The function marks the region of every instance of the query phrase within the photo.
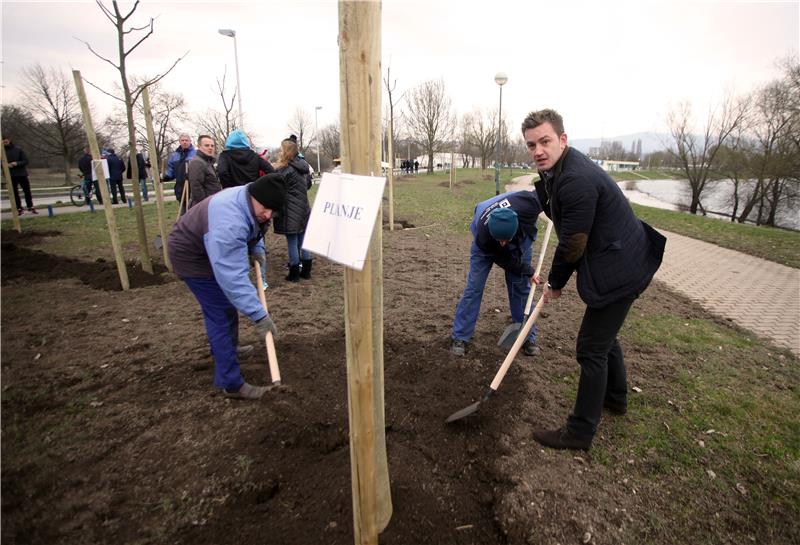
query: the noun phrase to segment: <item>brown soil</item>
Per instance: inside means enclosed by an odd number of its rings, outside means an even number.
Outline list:
[[[212,385],[213,368],[198,305],[183,283],[167,273],[152,276],[130,267],[132,290],[121,292],[113,261],[79,262],[32,249],[41,238],[60,233],[3,233],[2,255],[2,543],[348,544],[353,542],[341,267],[316,259],[312,280],[293,285],[284,281],[286,253],[282,239],[270,237],[268,301],[279,330],[277,347],[284,386],[269,391],[259,403],[226,400]],[[571,289],[540,318],[541,357],[516,359],[498,394],[476,416],[456,426],[444,426],[446,416],[483,396],[504,355],[494,344],[508,321],[505,288],[499,272],[490,277],[475,338],[465,359],[449,355],[449,326],[467,271],[468,239],[413,230],[384,233],[386,432],[394,513],[380,543],[406,545],[565,543],[593,543],[679,543],[694,535],[704,542],[746,541],[751,533],[790,540],[799,538],[786,513],[776,512],[776,528],[750,528],[736,512],[736,493],[683,499],[699,514],[697,520],[671,527],[673,478],[637,480],[650,469],[629,464],[627,452],[599,462],[589,454],[543,451],[530,440],[532,427],[559,425],[570,411],[574,389],[561,378],[575,375],[574,337],[583,307]],[[653,390],[668,390],[675,377],[678,356],[658,350],[626,345],[631,383]],[[634,312],[670,312],[690,317],[709,316],[656,284],[636,304]],[[245,378],[260,385],[269,382],[264,352],[258,347],[241,361]],[[595,444],[612,445],[624,431],[627,418],[605,418]],[[255,330],[242,319],[242,342],[258,345]]]

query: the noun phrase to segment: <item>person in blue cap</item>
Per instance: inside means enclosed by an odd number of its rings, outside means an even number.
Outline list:
[[[452,339],[451,352],[457,356],[464,356],[467,344],[473,335],[487,278],[493,265],[497,265],[504,270],[512,318],[515,323],[522,323],[524,315],[524,309],[533,279],[534,270],[531,264],[533,243],[537,234],[536,221],[542,210],[536,194],[530,191],[518,191],[499,195],[480,203],[476,207],[470,230],[474,238],[471,247],[470,268],[464,292],[457,306],[451,333]],[[536,329],[534,325],[522,348],[524,355],[533,356],[539,353],[539,348],[535,345]]]

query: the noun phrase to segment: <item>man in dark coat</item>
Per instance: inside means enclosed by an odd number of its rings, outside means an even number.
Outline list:
[[[108,149],[106,157],[109,173],[109,187],[111,195],[112,204],[118,204],[117,192],[119,191],[120,199],[122,203],[127,203],[123,183],[123,175],[125,171],[125,164],[116,154],[114,149]]]
[[[627,412],[627,380],[623,354],[617,335],[635,299],[645,290],[662,262],[666,238],[637,218],[618,186],[599,166],[575,149],[569,148],[561,116],[552,109],[530,112],[523,122],[522,131],[529,153],[538,166],[540,179],[535,186],[544,210],[554,223],[559,242],[555,252],[544,293],[545,303],[558,298],[573,272],[577,270],[577,291],[587,306],[576,341],[576,355],[581,371],[575,406],[564,427],[556,430],[536,430],[532,437],[543,446],[559,449],[589,449],[601,418],[603,406],[616,415]]]
[[[102,196],[98,181],[93,179],[94,177],[93,164],[92,165],[93,159],[89,146],[86,146],[84,155],[78,160],[78,167],[83,176],[82,183],[86,204],[90,204],[92,190],[94,189],[96,197],[99,203],[102,204]]]
[[[38,214],[33,204],[27,168],[28,160],[24,150],[14,145],[11,139],[7,138],[3,138],[3,144],[10,172],[14,197],[18,212],[20,215],[24,213],[22,207],[19,191],[19,187],[22,188],[24,195],[28,212],[34,214]]]
[[[137,152],[136,157],[138,176],[142,197],[145,202],[149,200],[148,194],[147,177],[147,169],[151,166],[149,162],[145,160],[143,155],[141,152]],[[132,162],[129,154],[126,173],[126,178],[130,180],[132,179]]]
[[[498,195],[480,203],[476,206],[470,230],[474,238],[471,248],[469,273],[463,294],[457,306],[451,333],[452,337],[451,352],[457,356],[464,356],[467,344],[473,335],[487,278],[493,265],[497,265],[504,270],[512,318],[515,323],[521,323],[534,271],[531,265],[532,255],[532,246],[537,234],[536,222],[541,210],[537,195],[529,191],[519,191]],[[540,351],[535,345],[536,330],[534,326],[523,346],[523,352],[531,357]]]

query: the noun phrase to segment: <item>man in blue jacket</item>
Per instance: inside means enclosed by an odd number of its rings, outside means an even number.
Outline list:
[[[283,210],[286,196],[283,175],[271,173],[249,184],[224,190],[200,202],[179,219],[169,237],[169,255],[175,272],[186,284],[200,303],[215,364],[214,386],[222,389],[230,397],[245,399],[259,399],[267,387],[254,386],[245,382],[241,374],[237,356],[239,311],[251,319],[263,339],[269,330],[276,336],[275,325],[261,303],[254,286],[249,279],[248,253],[252,253],[252,247],[263,243],[263,237],[275,212]]]
[[[176,200],[180,203],[184,188],[189,161],[196,155],[196,149],[192,146],[191,137],[184,133],[179,136],[179,146],[170,156],[168,160],[166,169],[162,177],[162,181],[166,181],[175,180],[174,192]],[[188,206],[188,199],[181,209],[180,214],[184,214]]]
[[[543,295],[546,303],[559,297],[573,272],[577,271],[577,291],[587,305],[576,342],[576,357],[581,369],[575,406],[564,427],[554,430],[536,430],[532,436],[538,443],[551,448],[588,450],[599,424],[603,407],[616,414],[625,414],[627,410],[627,380],[623,354],[617,335],[634,300],[645,290],[661,263],[666,239],[648,225],[636,218],[628,202],[615,182],[595,163],[575,149],[569,148],[561,116],[552,109],[530,112],[521,126],[528,151],[538,167],[540,180],[534,185],[545,212],[552,219],[559,240]]]
[[[541,210],[537,195],[529,191],[519,191],[502,194],[480,203],[476,207],[470,229],[474,239],[471,246],[470,268],[465,289],[456,311],[453,324],[451,352],[458,356],[464,356],[467,344],[473,335],[487,278],[494,263],[504,270],[512,318],[515,323],[521,323],[534,271],[531,265],[533,243],[537,233],[536,223]],[[534,326],[523,346],[523,352],[531,357],[540,351],[535,344],[536,330]]]

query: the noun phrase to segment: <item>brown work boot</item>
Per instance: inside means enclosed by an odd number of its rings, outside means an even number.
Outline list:
[[[592,439],[582,439],[572,434],[565,426],[556,430],[535,430],[532,437],[539,443],[544,446],[555,449],[589,450],[591,445]]]
[[[267,390],[267,387],[251,385],[245,382],[238,390],[232,391],[228,389],[224,390],[227,397],[234,399],[242,399],[255,400],[260,399]]]

